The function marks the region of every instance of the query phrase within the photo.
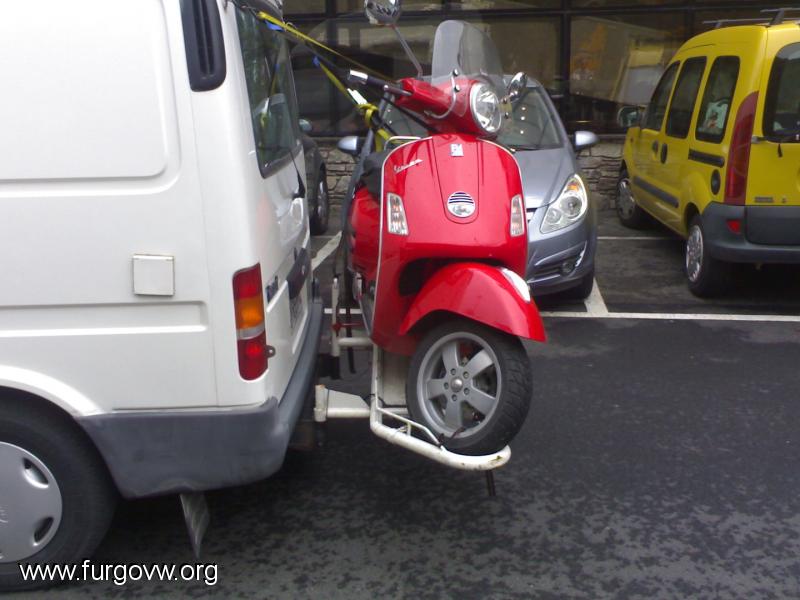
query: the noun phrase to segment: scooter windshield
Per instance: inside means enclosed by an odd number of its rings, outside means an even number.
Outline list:
[[[450,20],[443,22],[437,27],[434,40],[432,56],[432,83],[437,84],[450,78],[454,70],[458,70],[459,74],[471,78],[480,78],[492,84],[500,95],[504,88],[502,68],[497,48],[489,36],[477,27],[464,21]]]

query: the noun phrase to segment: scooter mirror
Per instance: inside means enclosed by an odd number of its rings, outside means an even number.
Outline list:
[[[399,19],[401,12],[401,0],[365,0],[364,6],[366,15],[370,23],[374,25],[394,25]]]
[[[340,151],[353,157],[357,158],[360,152],[363,140],[356,136],[352,135],[344,137],[337,143],[337,147]]]
[[[507,87],[507,94],[510,101],[516,100],[523,92],[527,85],[528,81],[527,75],[523,72],[517,72],[512,78]]]

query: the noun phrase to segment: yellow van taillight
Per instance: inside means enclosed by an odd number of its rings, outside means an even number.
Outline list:
[[[265,318],[263,292],[260,264],[236,272],[233,277],[233,289],[237,338],[237,344],[239,371],[242,378],[246,380],[254,380],[261,376],[266,370],[268,366],[268,359],[273,353],[272,349],[267,345],[265,330]]]
[[[736,116],[730,147],[724,197],[724,204],[744,205],[746,200],[746,193],[750,155],[755,116],[758,99],[758,92],[753,92],[742,101]]]

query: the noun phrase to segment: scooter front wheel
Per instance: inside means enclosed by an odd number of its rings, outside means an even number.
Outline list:
[[[458,320],[447,322],[430,331],[419,345],[411,361],[406,392],[409,413],[413,419],[427,427],[440,438],[446,449],[462,454],[481,455],[498,451],[508,444],[521,428],[529,409],[532,392],[532,378],[529,360],[519,339],[515,337],[469,321]]]

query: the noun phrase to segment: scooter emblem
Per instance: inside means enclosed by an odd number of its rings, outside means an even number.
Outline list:
[[[461,191],[456,191],[447,199],[447,207],[450,213],[459,218],[466,218],[470,216],[474,213],[476,205],[475,201],[468,193]]]

